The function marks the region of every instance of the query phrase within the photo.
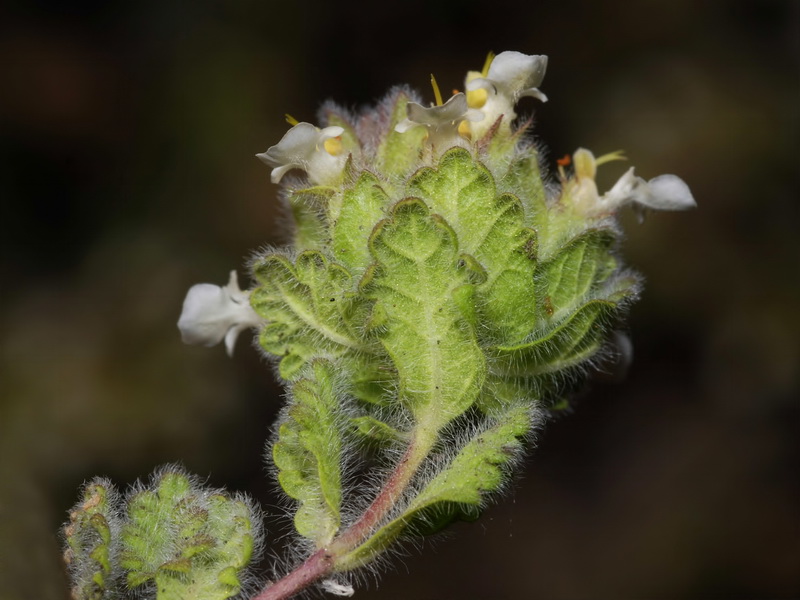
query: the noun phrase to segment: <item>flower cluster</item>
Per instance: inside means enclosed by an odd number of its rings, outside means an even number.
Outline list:
[[[489,54],[482,71],[468,71],[464,83],[466,92],[456,92],[444,102],[434,78],[431,78],[436,102],[426,106],[409,99],[405,106],[405,118],[396,123],[392,131],[402,135],[413,130],[424,130],[419,154],[420,160],[441,155],[455,145],[474,149],[479,143],[512,139],[516,105],[522,97],[532,97],[546,103],[548,97],[538,89],[544,78],[548,61],[547,56],[508,51],[497,55]],[[662,175],[646,181],[629,169],[608,192],[600,196],[595,181],[596,168],[601,164],[622,158],[621,154],[615,153],[596,158],[587,149],[579,149],[573,154],[574,174],[569,178],[560,166],[562,189],[561,200],[589,220],[614,216],[623,207],[633,205],[635,209],[683,210],[696,206],[688,185],[675,175]],[[342,182],[348,157],[359,160],[368,166],[375,161],[374,150],[381,144],[357,142],[346,147],[341,141],[346,129],[338,125],[322,127],[289,119],[293,125],[278,143],[257,157],[270,167],[272,183],[280,183],[285,174],[294,169],[304,171],[311,186],[334,186]],[[229,355],[239,333],[245,328],[262,326],[262,322],[249,306],[248,293],[240,291],[234,273],[226,288],[204,283],[190,288],[179,323],[185,343],[213,345],[224,339]],[[365,112],[363,121],[373,121],[377,118]]]

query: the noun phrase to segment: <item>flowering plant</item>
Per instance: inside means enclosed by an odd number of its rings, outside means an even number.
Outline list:
[[[507,52],[489,58],[482,71],[467,74],[464,92],[444,101],[434,80],[435,103],[428,106],[406,88],[396,88],[377,106],[354,115],[331,105],[321,112],[322,127],[296,121],[283,139],[258,157],[272,168],[272,182],[281,183],[295,222],[292,247],[261,253],[249,266],[256,284],[242,292],[235,271],[226,287],[200,283],[188,291],[179,324],[185,342],[213,345],[223,340],[230,355],[240,332],[254,328],[261,351],[273,362],[289,394],[268,448],[277,483],[293,502],[294,562],[257,592],[247,571],[262,546],[259,511],[249,499],[206,488],[174,466],[165,468],[122,498],[105,478],[89,482],[64,531],[75,599],[129,597],[221,599],[240,594],[260,600],[288,598],[314,585],[335,595],[351,595],[363,568],[380,563],[402,540],[433,534],[457,519],[476,519],[484,505],[503,488],[531,438],[549,414],[563,407],[571,389],[600,359],[630,348],[618,332],[623,314],[640,290],[640,279],[619,258],[620,234],[617,213],[628,204],[644,209],[680,210],[695,206],[688,186],[673,174],[645,180],[628,171],[602,196],[595,182],[596,167],[623,157],[617,152],[596,158],[584,148],[559,161],[555,176],[546,175],[547,164],[527,135],[530,123],[516,124],[515,105],[524,96],[547,100],[540,90],[548,58]]]

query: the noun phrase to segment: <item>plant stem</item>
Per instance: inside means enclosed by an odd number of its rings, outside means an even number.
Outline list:
[[[337,560],[355,549],[370,537],[370,535],[395,506],[397,501],[404,493],[409,483],[433,445],[437,435],[423,427],[418,427],[415,435],[398,463],[374,500],[357,521],[340,534],[325,548],[319,549],[297,568],[263,590],[252,600],[285,600],[333,572]]]
[[[360,518],[333,541],[329,547],[338,557],[352,550],[369,537],[370,533],[393,508],[397,500],[403,493],[427,452],[423,453],[417,452],[418,441],[415,437],[411,442],[400,460],[378,495]]]
[[[333,557],[326,549],[320,549],[310,556],[304,563],[275,583],[271,584],[252,600],[281,600],[289,598],[331,572],[334,566]]]

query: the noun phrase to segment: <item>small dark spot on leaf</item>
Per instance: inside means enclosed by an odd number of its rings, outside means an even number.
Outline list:
[[[544,309],[546,313],[550,316],[552,316],[554,312],[554,309],[550,296],[545,296],[543,300]]]

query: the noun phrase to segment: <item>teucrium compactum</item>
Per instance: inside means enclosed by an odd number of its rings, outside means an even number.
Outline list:
[[[287,598],[314,584],[332,594],[349,595],[359,569],[374,564],[405,538],[432,534],[456,519],[475,519],[490,496],[501,490],[529,438],[548,412],[562,408],[570,390],[600,357],[613,351],[612,339],[627,305],[636,297],[641,283],[619,258],[620,232],[616,213],[623,208],[677,210],[695,206],[687,185],[673,174],[644,180],[629,169],[609,191],[601,195],[594,180],[598,166],[623,158],[619,152],[597,157],[584,148],[559,161],[553,177],[528,136],[527,126],[514,123],[516,101],[525,96],[547,100],[540,90],[548,57],[506,52],[488,58],[483,70],[468,73],[463,92],[444,102],[433,79],[435,102],[428,106],[406,88],[393,89],[381,104],[354,114],[326,104],[319,126],[297,122],[279,143],[258,156],[269,165],[295,220],[293,245],[261,254],[250,263],[256,286],[241,292],[234,274],[226,288],[203,283],[190,289],[179,324],[186,342],[210,345],[224,339],[230,353],[240,331],[253,327],[261,350],[276,365],[289,393],[267,454],[280,487],[292,501],[297,544],[282,571],[255,596],[260,600]],[[89,483],[65,530],[75,598],[115,598],[144,593],[157,598],[226,598],[240,593],[244,571],[259,538],[258,514],[247,500],[204,489],[182,472],[168,468],[120,501],[108,481]]]

